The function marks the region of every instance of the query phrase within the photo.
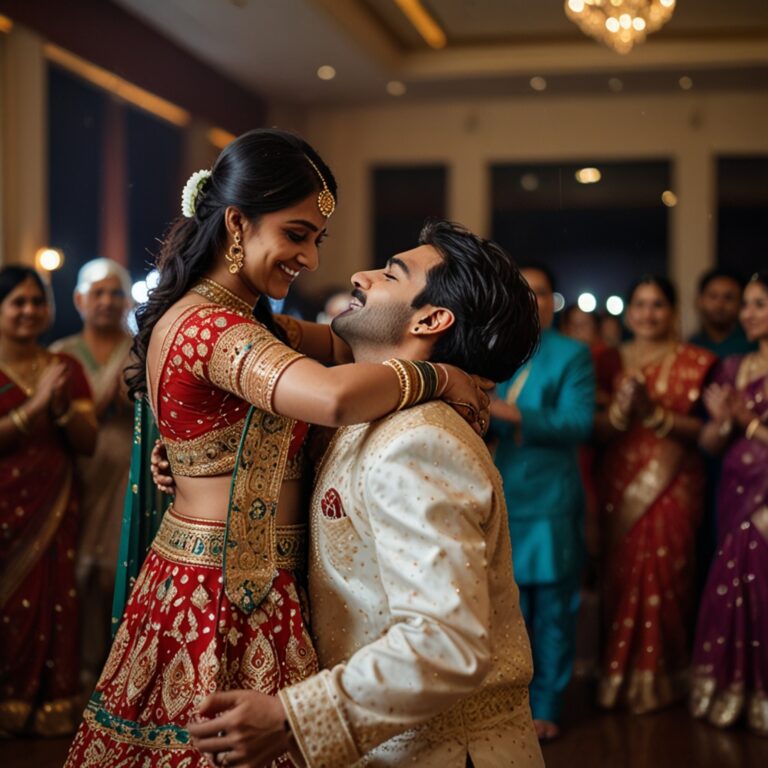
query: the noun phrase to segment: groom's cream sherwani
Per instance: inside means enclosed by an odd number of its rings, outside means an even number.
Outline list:
[[[529,642],[518,604],[518,590],[514,581],[506,510],[500,477],[483,442],[449,406],[435,402],[392,415],[376,423],[343,428],[336,434],[319,470],[311,507],[310,593],[313,633],[323,672],[280,693],[299,746],[311,768],[341,768],[352,765],[466,768],[468,755],[476,768],[540,767],[544,765],[531,720],[527,689],[532,671]]]

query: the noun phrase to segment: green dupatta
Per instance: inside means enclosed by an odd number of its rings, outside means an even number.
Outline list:
[[[158,491],[152,480],[150,469],[152,448],[159,435],[153,415],[144,398],[138,398],[134,405],[134,431],[129,480],[125,498],[120,545],[112,612],[112,635],[114,636],[120,624],[125,607],[136,579],[165,512],[173,498]]]

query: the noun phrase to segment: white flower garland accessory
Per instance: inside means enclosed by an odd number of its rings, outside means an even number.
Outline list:
[[[185,217],[190,218],[194,217],[197,205],[197,201],[202,187],[206,180],[211,177],[211,170],[199,170],[192,174],[187,181],[183,189],[181,199],[181,207],[182,213]]]

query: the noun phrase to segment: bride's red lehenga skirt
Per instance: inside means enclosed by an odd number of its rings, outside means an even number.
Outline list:
[[[229,601],[223,590],[222,560],[225,524],[184,518],[170,509],[166,514],[133,589],[107,661],[67,757],[65,768],[118,768],[195,768],[209,765],[203,756],[191,746],[186,726],[205,696],[217,690],[250,689],[272,694],[317,672],[317,660],[305,624],[297,581],[292,571],[280,569],[267,598],[248,616]],[[276,766],[291,766],[287,758],[276,761]]]

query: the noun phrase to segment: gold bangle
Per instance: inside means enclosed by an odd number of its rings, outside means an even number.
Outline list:
[[[438,398],[442,396],[447,388],[449,380],[449,374],[443,363],[436,363],[434,366],[437,376],[438,381],[435,396]],[[443,375],[443,380],[441,384],[440,380],[440,376],[438,371],[441,371]]]
[[[9,411],[9,416],[12,422],[19,432],[25,435],[29,435],[30,434],[28,417],[24,411],[20,408]]]
[[[400,387],[400,398],[395,410],[400,410],[404,407],[410,393],[410,383],[407,371],[399,359],[392,359],[384,361],[383,365],[390,367],[396,373]]]
[[[621,411],[615,402],[609,407],[608,414],[610,424],[617,430],[623,432],[627,431],[628,427],[628,422],[625,416]]]
[[[754,417],[747,426],[745,430],[745,437],[750,440],[753,439],[754,436],[761,424],[761,421],[759,417]]]
[[[656,405],[651,414],[643,420],[643,426],[654,430],[659,428],[664,422],[667,416],[666,412],[662,406]]]
[[[667,411],[663,421],[655,430],[655,434],[658,438],[662,439],[668,436],[674,426],[674,415],[671,411]]]
[[[71,405],[64,413],[59,416],[54,418],[54,424],[57,426],[62,428],[66,426],[75,414],[77,410]]]
[[[382,363],[393,369],[397,373],[401,388],[401,396],[396,409],[401,410],[418,404],[434,398],[437,390],[438,376],[433,364],[423,361],[411,361],[392,358]]]

